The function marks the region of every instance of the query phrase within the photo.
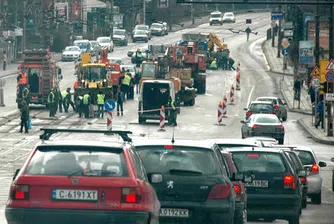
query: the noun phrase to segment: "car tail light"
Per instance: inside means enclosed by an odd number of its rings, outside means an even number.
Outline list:
[[[276,110],[280,109],[279,108],[279,107],[276,103],[274,106],[275,111]]]
[[[284,188],[287,189],[296,189],[296,181],[294,177],[295,176],[290,175],[286,175],[285,177],[284,175]]]
[[[246,115],[248,117],[252,115],[252,112],[248,111],[247,110]]]
[[[319,166],[317,164],[313,164],[311,168],[311,173],[314,174],[318,174],[319,172]]]
[[[276,112],[272,112],[271,114],[275,114],[276,116]]]
[[[238,200],[242,199],[240,198],[241,196],[242,191],[241,186],[237,185],[234,185],[234,190],[236,193],[236,199]]]
[[[260,156],[259,154],[254,153],[251,153],[247,154],[247,157],[256,157],[256,158]]]
[[[229,184],[227,183],[222,184],[214,185],[211,190],[208,196],[208,199],[221,199],[229,197],[231,193],[231,188]]]
[[[278,126],[278,129],[284,130],[284,126],[283,125],[279,125],[281,126]]]
[[[253,124],[252,129],[256,129],[260,127],[258,125],[254,125]]]
[[[306,177],[301,177],[299,178],[302,184],[305,184],[306,182]]]
[[[21,185],[13,184],[11,187],[11,196],[13,200],[29,200],[29,186],[27,185]]]
[[[165,145],[164,148],[167,149],[173,149],[173,145]]]
[[[122,188],[121,202],[124,203],[140,203],[141,199],[141,193],[139,188]]]

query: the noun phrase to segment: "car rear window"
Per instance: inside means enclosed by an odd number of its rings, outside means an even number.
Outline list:
[[[241,172],[258,172],[263,173],[261,172],[268,173],[281,173],[286,171],[285,163],[284,162],[280,154],[276,153],[266,152],[254,152],[250,151],[252,152],[233,152],[233,159],[236,165],[238,170]]]
[[[272,105],[268,104],[251,104],[250,109],[252,111],[272,111],[273,108]]]
[[[78,176],[100,176],[123,177],[128,176],[128,170],[125,161],[123,151],[122,149],[116,149],[99,147],[75,146],[43,146],[37,148],[37,150],[30,161],[25,172],[26,175],[36,175],[65,176],[69,175]]]
[[[257,99],[257,101],[272,102],[270,103],[277,104],[277,100],[276,99],[266,98],[259,98],[261,99]]]
[[[166,174],[170,173],[170,170],[181,170],[193,172],[198,172],[204,175],[210,175],[217,174],[219,170],[217,161],[213,152],[209,150],[200,148],[184,147],[173,146],[173,149],[167,149],[162,146],[136,146],[136,149],[139,153],[144,163],[144,165],[148,173],[159,173]]]
[[[314,158],[311,152],[299,150],[294,150],[298,156],[301,161],[303,165],[311,165],[316,163]]]
[[[259,116],[255,118],[255,122],[258,123],[280,123],[279,118],[278,120],[277,116]]]

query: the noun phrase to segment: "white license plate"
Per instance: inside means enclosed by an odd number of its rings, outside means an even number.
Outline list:
[[[57,200],[65,200],[84,201],[97,201],[98,199],[98,194],[97,190],[81,190],[57,189],[53,189],[52,194],[52,199]]]
[[[255,187],[264,188],[268,188],[268,181],[266,180],[254,180],[250,183],[245,183],[243,184],[247,187]]]
[[[189,213],[188,209],[184,209],[168,208],[161,208],[160,211],[160,216],[167,217],[189,217]]]

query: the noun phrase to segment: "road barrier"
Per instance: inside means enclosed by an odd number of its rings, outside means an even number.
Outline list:
[[[241,90],[240,85],[240,77],[241,79],[240,72],[240,60],[237,65],[236,74],[236,90]]]
[[[221,100],[218,105],[218,124],[219,126],[222,122],[223,114],[223,104]]]
[[[233,104],[234,102],[234,85],[232,84],[230,91],[230,104]]]
[[[227,117],[227,99],[226,95],[224,95],[223,100],[223,117]]]
[[[165,108],[166,107],[162,106],[160,112],[160,120],[159,127],[159,131],[165,131]]]
[[[107,130],[112,131],[112,112],[106,112],[107,124]]]
[[[3,86],[4,88],[6,81],[5,83],[5,79],[1,79],[0,77],[0,107],[4,107],[5,106],[4,101],[4,91]]]

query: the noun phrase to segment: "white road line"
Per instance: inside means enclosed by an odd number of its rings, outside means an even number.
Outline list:
[[[250,103],[253,92],[255,88],[255,84],[252,88],[248,97],[248,99],[246,107],[247,108]]]

